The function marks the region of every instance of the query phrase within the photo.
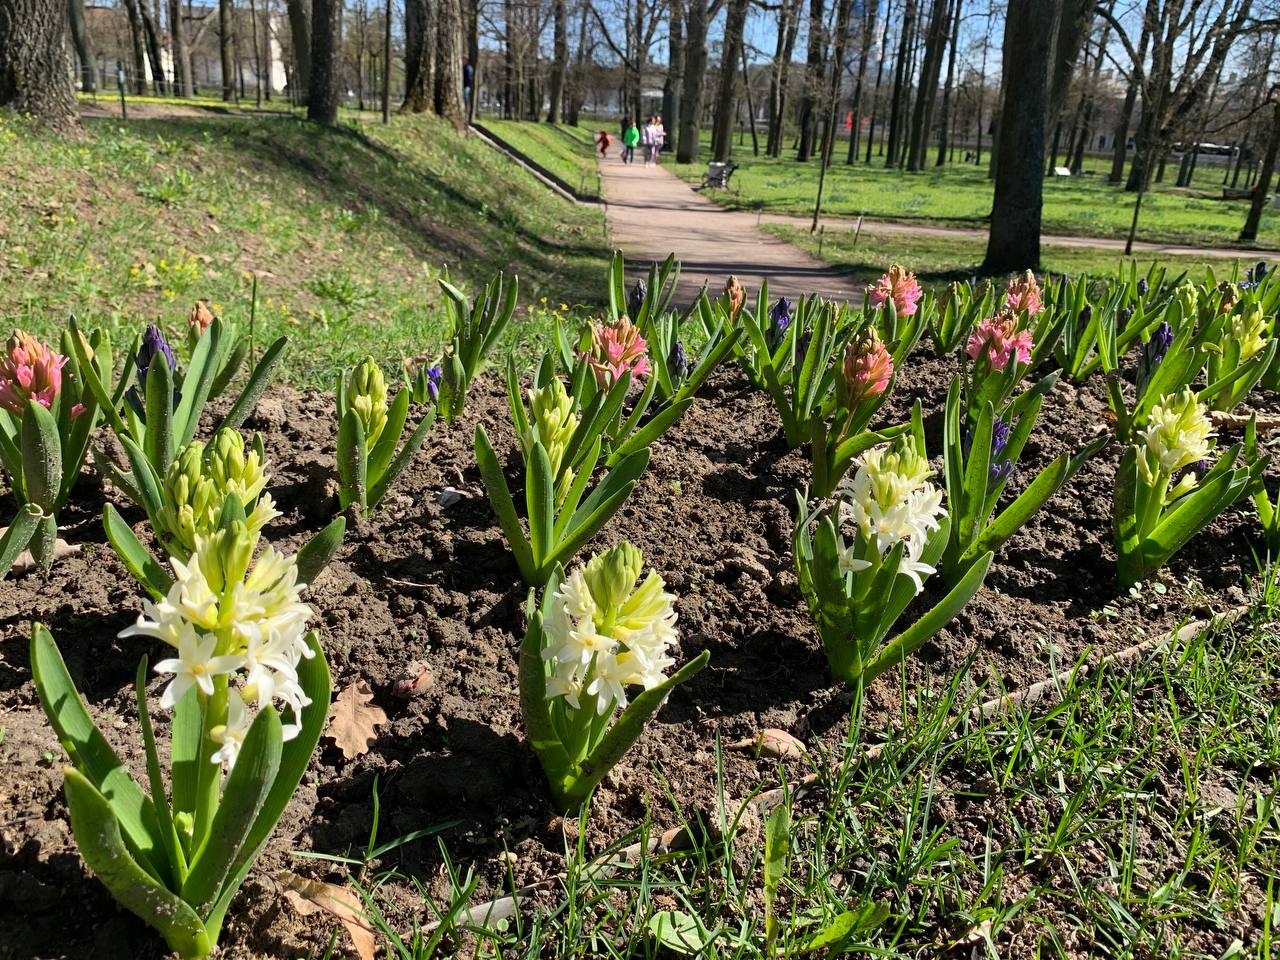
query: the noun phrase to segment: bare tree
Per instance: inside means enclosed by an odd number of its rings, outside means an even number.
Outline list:
[[[847,164],[852,165],[855,161],[858,152],[863,104],[864,82],[867,62],[875,30],[879,4],[878,0],[873,0],[865,6],[865,13],[862,29],[858,71],[856,77],[852,109],[852,123],[848,145]]]
[[[824,33],[825,7],[824,0],[810,0],[809,13],[807,25],[807,44],[806,67],[798,114],[800,136],[796,160],[805,163],[813,153],[816,141],[819,106],[825,75],[825,40]]]
[[[946,163],[948,148],[950,144],[950,128],[953,112],[953,93],[959,44],[959,28],[961,20],[963,0],[954,0],[951,15],[951,35],[947,74],[944,87],[939,128],[938,149],[935,166],[940,167]]]
[[[919,90],[912,115],[908,148],[907,169],[914,171],[923,171],[927,151],[928,133],[931,126],[933,104],[936,98],[941,71],[941,66],[950,30],[948,16],[950,0],[933,0],[928,26],[925,36],[925,53],[920,75]]]
[[[84,0],[67,0],[67,10],[71,36],[79,64],[82,89],[86,91],[97,91],[97,74],[92,42],[85,21]]]
[[[910,71],[908,64],[916,17],[916,0],[905,0],[891,101],[885,166],[890,168],[897,165],[901,136],[902,119],[905,112],[910,80]]]
[[[297,89],[293,91],[295,102],[305,102],[309,97],[311,78],[311,4],[305,0],[285,0],[287,17],[289,22],[293,57],[293,81]],[[406,0],[406,6],[413,1]]]
[[[748,7],[748,0],[729,0],[728,4],[719,80],[719,87],[714,110],[712,147],[715,160],[721,162],[728,160],[732,149],[732,126],[738,62],[743,53],[743,37]]]
[[[767,133],[766,156],[780,157],[791,62],[798,33],[800,7],[803,0],[781,0],[778,6],[778,15],[775,50],[770,76],[769,101],[769,124]]]
[[[19,113],[30,114],[52,128],[69,129],[78,125],[75,101],[68,77],[68,65],[65,48],[67,15],[64,0],[0,0],[0,107],[9,107]]]
[[[405,0],[405,96],[399,111],[403,113],[420,113],[430,109],[432,88],[431,71],[434,50],[429,29],[430,17],[429,0]]]
[[[677,145],[677,160],[681,163],[692,163],[698,160],[703,91],[707,64],[707,40],[709,27],[724,0],[689,0],[686,39],[685,69],[680,100],[680,118]]]
[[[1263,210],[1266,204],[1280,149],[1280,98],[1276,98],[1267,146],[1257,181],[1252,194],[1250,208],[1244,225],[1239,236],[1240,241],[1256,241]],[[1272,97],[1277,93],[1272,90]]]
[[[664,80],[662,113],[665,119],[663,123],[670,123],[674,132],[679,122],[681,96],[683,83],[685,50],[684,43],[684,0],[669,0],[668,35],[668,66]]]
[[[234,100],[236,95],[235,84],[235,60],[233,56],[234,22],[235,12],[232,0],[219,0],[218,9],[218,24],[219,44],[222,79],[222,99],[229,102]]]
[[[142,95],[146,92],[145,30],[139,10],[137,0],[124,0],[126,12],[130,27],[133,81],[132,89],[135,94]]]
[[[554,14],[554,58],[549,87],[549,104],[547,121],[554,124],[560,121],[565,79],[568,67],[569,52],[568,48],[566,0],[553,0]]]

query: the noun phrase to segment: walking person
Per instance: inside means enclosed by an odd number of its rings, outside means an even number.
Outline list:
[[[635,147],[639,144],[640,138],[640,133],[635,123],[628,120],[628,124],[624,134],[623,141],[624,146],[623,153],[623,162],[629,164],[633,162]]]
[[[656,135],[656,120],[655,116],[650,116],[647,120],[640,139],[644,149],[644,165],[648,167],[654,165],[656,155],[655,151]]]
[[[621,120],[619,141],[621,145],[620,156],[623,162],[627,162],[627,155],[626,138],[627,132],[631,125],[631,120],[628,115]]]
[[[604,130],[600,130],[597,135],[596,142],[599,153],[601,159],[605,159],[612,141],[608,132]]]
[[[661,115],[655,115],[654,122],[655,133],[654,138],[653,160],[654,166],[658,165],[661,152],[665,144],[665,130],[663,124]]]

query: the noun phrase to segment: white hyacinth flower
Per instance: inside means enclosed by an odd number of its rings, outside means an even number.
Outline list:
[[[1162,473],[1167,477],[1193,464],[1207,459],[1213,448],[1211,426],[1206,405],[1197,401],[1193,392],[1187,387],[1177,394],[1164,397],[1151,410],[1145,428],[1139,432],[1138,467],[1144,481],[1149,484],[1156,483],[1156,473]]]

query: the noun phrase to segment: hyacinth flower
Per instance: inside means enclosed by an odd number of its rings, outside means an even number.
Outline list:
[[[868,432],[867,427],[888,396],[895,372],[893,358],[875,330],[869,327],[853,342],[846,346],[839,376],[836,380],[834,414],[830,427],[819,414],[811,425],[811,452],[813,468],[813,496],[821,498],[831,495],[857,456],[870,447],[890,439],[905,431],[905,426],[878,432]]]
[[[1040,411],[1046,390],[1038,386],[1020,396],[1001,417],[990,403],[984,403],[972,428],[967,428],[962,383],[958,375],[949,387],[943,420],[944,474],[951,521],[947,546],[943,555],[942,572],[945,582],[954,586],[982,557],[998,551],[1032,516],[1074,476],[1081,466],[1107,443],[1107,436],[1099,437],[1074,456],[1063,453],[1039,472],[1018,496],[997,513],[997,509]]]
[[[436,406],[427,410],[403,444],[412,390],[401,388],[390,402],[383,372],[372,358],[367,357],[347,373],[339,376],[336,391],[338,424],[337,441],[337,459],[340,509],[344,511],[353,506],[363,516],[378,506],[391,487],[413,460],[435,418]]]
[[[220,318],[213,317],[193,342],[185,371],[178,362],[175,352],[159,328],[149,324],[133,352],[133,363],[128,364],[119,384],[111,389],[111,371],[86,370],[85,383],[123,446],[129,469],[121,469],[101,450],[95,451],[95,466],[133,501],[145,508],[143,486],[164,477],[178,452],[193,440],[208,401],[227,385],[242,361],[234,359],[249,348]],[[281,364],[289,341],[283,336],[272,343],[253,368],[246,383],[217,427],[237,429],[250,415]],[[83,370],[88,362],[84,339],[73,335],[70,339],[79,367]],[[72,333],[78,332],[72,319]]]
[[[993,317],[982,320],[971,333],[965,351],[968,360],[965,395],[969,406],[968,421],[972,427],[983,404],[990,403],[998,413],[1004,413],[1015,389],[1031,368],[1035,344],[1032,331],[1025,326],[1022,315],[1006,306]]]
[[[1244,450],[1246,461],[1251,467],[1259,462],[1263,465],[1253,478],[1249,493],[1255,505],[1263,531],[1267,560],[1274,561],[1280,559],[1280,490],[1273,500],[1266,489],[1263,474],[1267,458],[1259,458],[1256,415],[1250,419],[1245,431]],[[1258,265],[1265,270],[1265,264]]]
[[[626,316],[611,323],[598,323],[591,328],[591,346],[585,357],[594,375],[598,388],[607,389],[625,376],[637,383],[652,373],[647,342]]]
[[[85,862],[118,901],[158,931],[171,949],[183,958],[205,958],[215,951],[228,906],[266,845],[306,769],[325,724],[331,695],[330,673],[316,633],[306,631],[313,610],[299,598],[305,588],[295,560],[266,545],[254,560],[255,541],[242,515],[229,508],[218,530],[200,539],[188,562],[172,561],[172,587],[157,601],[145,601],[137,623],[120,634],[173,648],[153,669],[166,680],[158,708],[171,715],[172,748],[158,750],[147,700],[148,660],[142,657],[134,686],[148,778],[137,783],[96,725],[75,688],[55,641],[43,625],[34,626],[30,648],[33,681],[46,715],[71,759],[64,769],[64,791],[74,837]],[[172,757],[168,778],[162,773],[162,757]]]
[[[915,275],[897,264],[893,264],[885,274],[874,284],[866,286],[866,298],[872,307],[879,309],[891,303],[898,317],[911,317],[918,311],[923,290]]]
[[[406,360],[405,368],[407,383],[410,393],[411,402],[421,405],[438,404],[443,375],[443,367],[439,363],[416,365]]]
[[[1120,585],[1127,586],[1144,581],[1223,511],[1253,489],[1265,464],[1257,459],[1238,469],[1234,466],[1242,445],[1231,446],[1207,471],[1204,466],[1215,449],[1207,408],[1188,387],[1158,399],[1122,456],[1116,479],[1113,515]]]
[[[566,811],[574,811],[588,800],[592,791],[632,746],[675,688],[705,667],[710,655],[707,650],[668,676],[675,663],[673,648],[677,642],[675,600],[656,571],[645,576],[641,551],[625,542],[596,555],[567,575],[557,566],[538,601],[531,589],[528,604],[528,624],[519,659],[520,700],[526,729],[544,770],[555,802]]]
[[[747,295],[745,290],[740,284],[736,275],[729,275],[724,287],[724,296],[727,308],[728,321],[731,325],[737,323],[746,303]]]
[[[448,343],[441,361],[442,373],[437,405],[442,418],[449,424],[463,412],[469,387],[509,326],[516,307],[518,295],[518,278],[513,276],[508,280],[499,272],[481,291],[473,302],[458,288],[445,279],[438,281],[445,295],[444,300],[449,327]]]
[[[605,431],[616,419],[627,378],[617,382],[609,393],[596,392],[589,404],[581,405],[578,394],[568,392],[556,377],[554,360],[549,354],[541,365],[530,396],[530,408],[525,408],[513,359],[508,366],[508,392],[513,420],[525,464],[525,502],[528,533],[522,524],[501,463],[484,426],[478,423],[475,433],[476,458],[490,503],[524,581],[531,586],[544,586],[557,566],[565,566],[622,506],[647,465],[655,418],[614,451],[616,458],[588,494],[587,489],[605,450]],[[575,389],[592,380],[579,365],[574,384]]]
[[[79,333],[63,333],[61,353],[24,331],[16,331],[6,342],[0,360],[0,461],[19,509],[0,539],[0,577],[9,571],[19,554],[28,547],[40,567],[51,565],[57,534],[57,516],[68,500],[84,464],[93,431],[101,421],[101,412],[94,396],[86,389],[84,368],[71,349],[72,339],[79,339]],[[113,361],[110,343],[104,332],[96,331],[89,342],[80,343],[83,362],[98,375],[110,373]]]
[[[1021,276],[1011,278],[1006,287],[1004,304],[1007,308],[1017,313],[1024,313],[1028,315],[1034,315],[1044,310],[1044,303],[1040,286],[1033,272],[1027,269]]]
[[[1206,366],[1207,386],[1200,395],[1214,411],[1229,411],[1234,409],[1266,374],[1277,356],[1277,340],[1270,330],[1262,305],[1251,298],[1231,305],[1224,315],[1219,318],[1216,325],[1221,332],[1212,344]]]
[[[915,405],[910,432],[865,452],[853,476],[841,484],[835,504],[814,512],[798,494],[798,518],[794,534],[793,553],[800,587],[823,645],[833,677],[859,688],[896,666],[955,617],[979,589],[993,555],[986,551],[943,598],[890,640],[889,633],[937,567],[948,541],[951,522],[943,505],[943,491],[931,482],[919,404]]]

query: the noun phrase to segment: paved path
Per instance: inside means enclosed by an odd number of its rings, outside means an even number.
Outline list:
[[[862,287],[830,266],[791,245],[766,234],[756,226],[754,214],[722,208],[661,167],[646,167],[639,161],[626,166],[613,154],[599,164],[611,243],[638,265],[663,260],[671,252],[683,263],[676,299],[681,307],[692,303],[704,282],[713,295],[722,290],[727,276],[734,273],[752,297],[764,278],[768,278],[770,293],[794,297],[810,293],[861,302]]]

